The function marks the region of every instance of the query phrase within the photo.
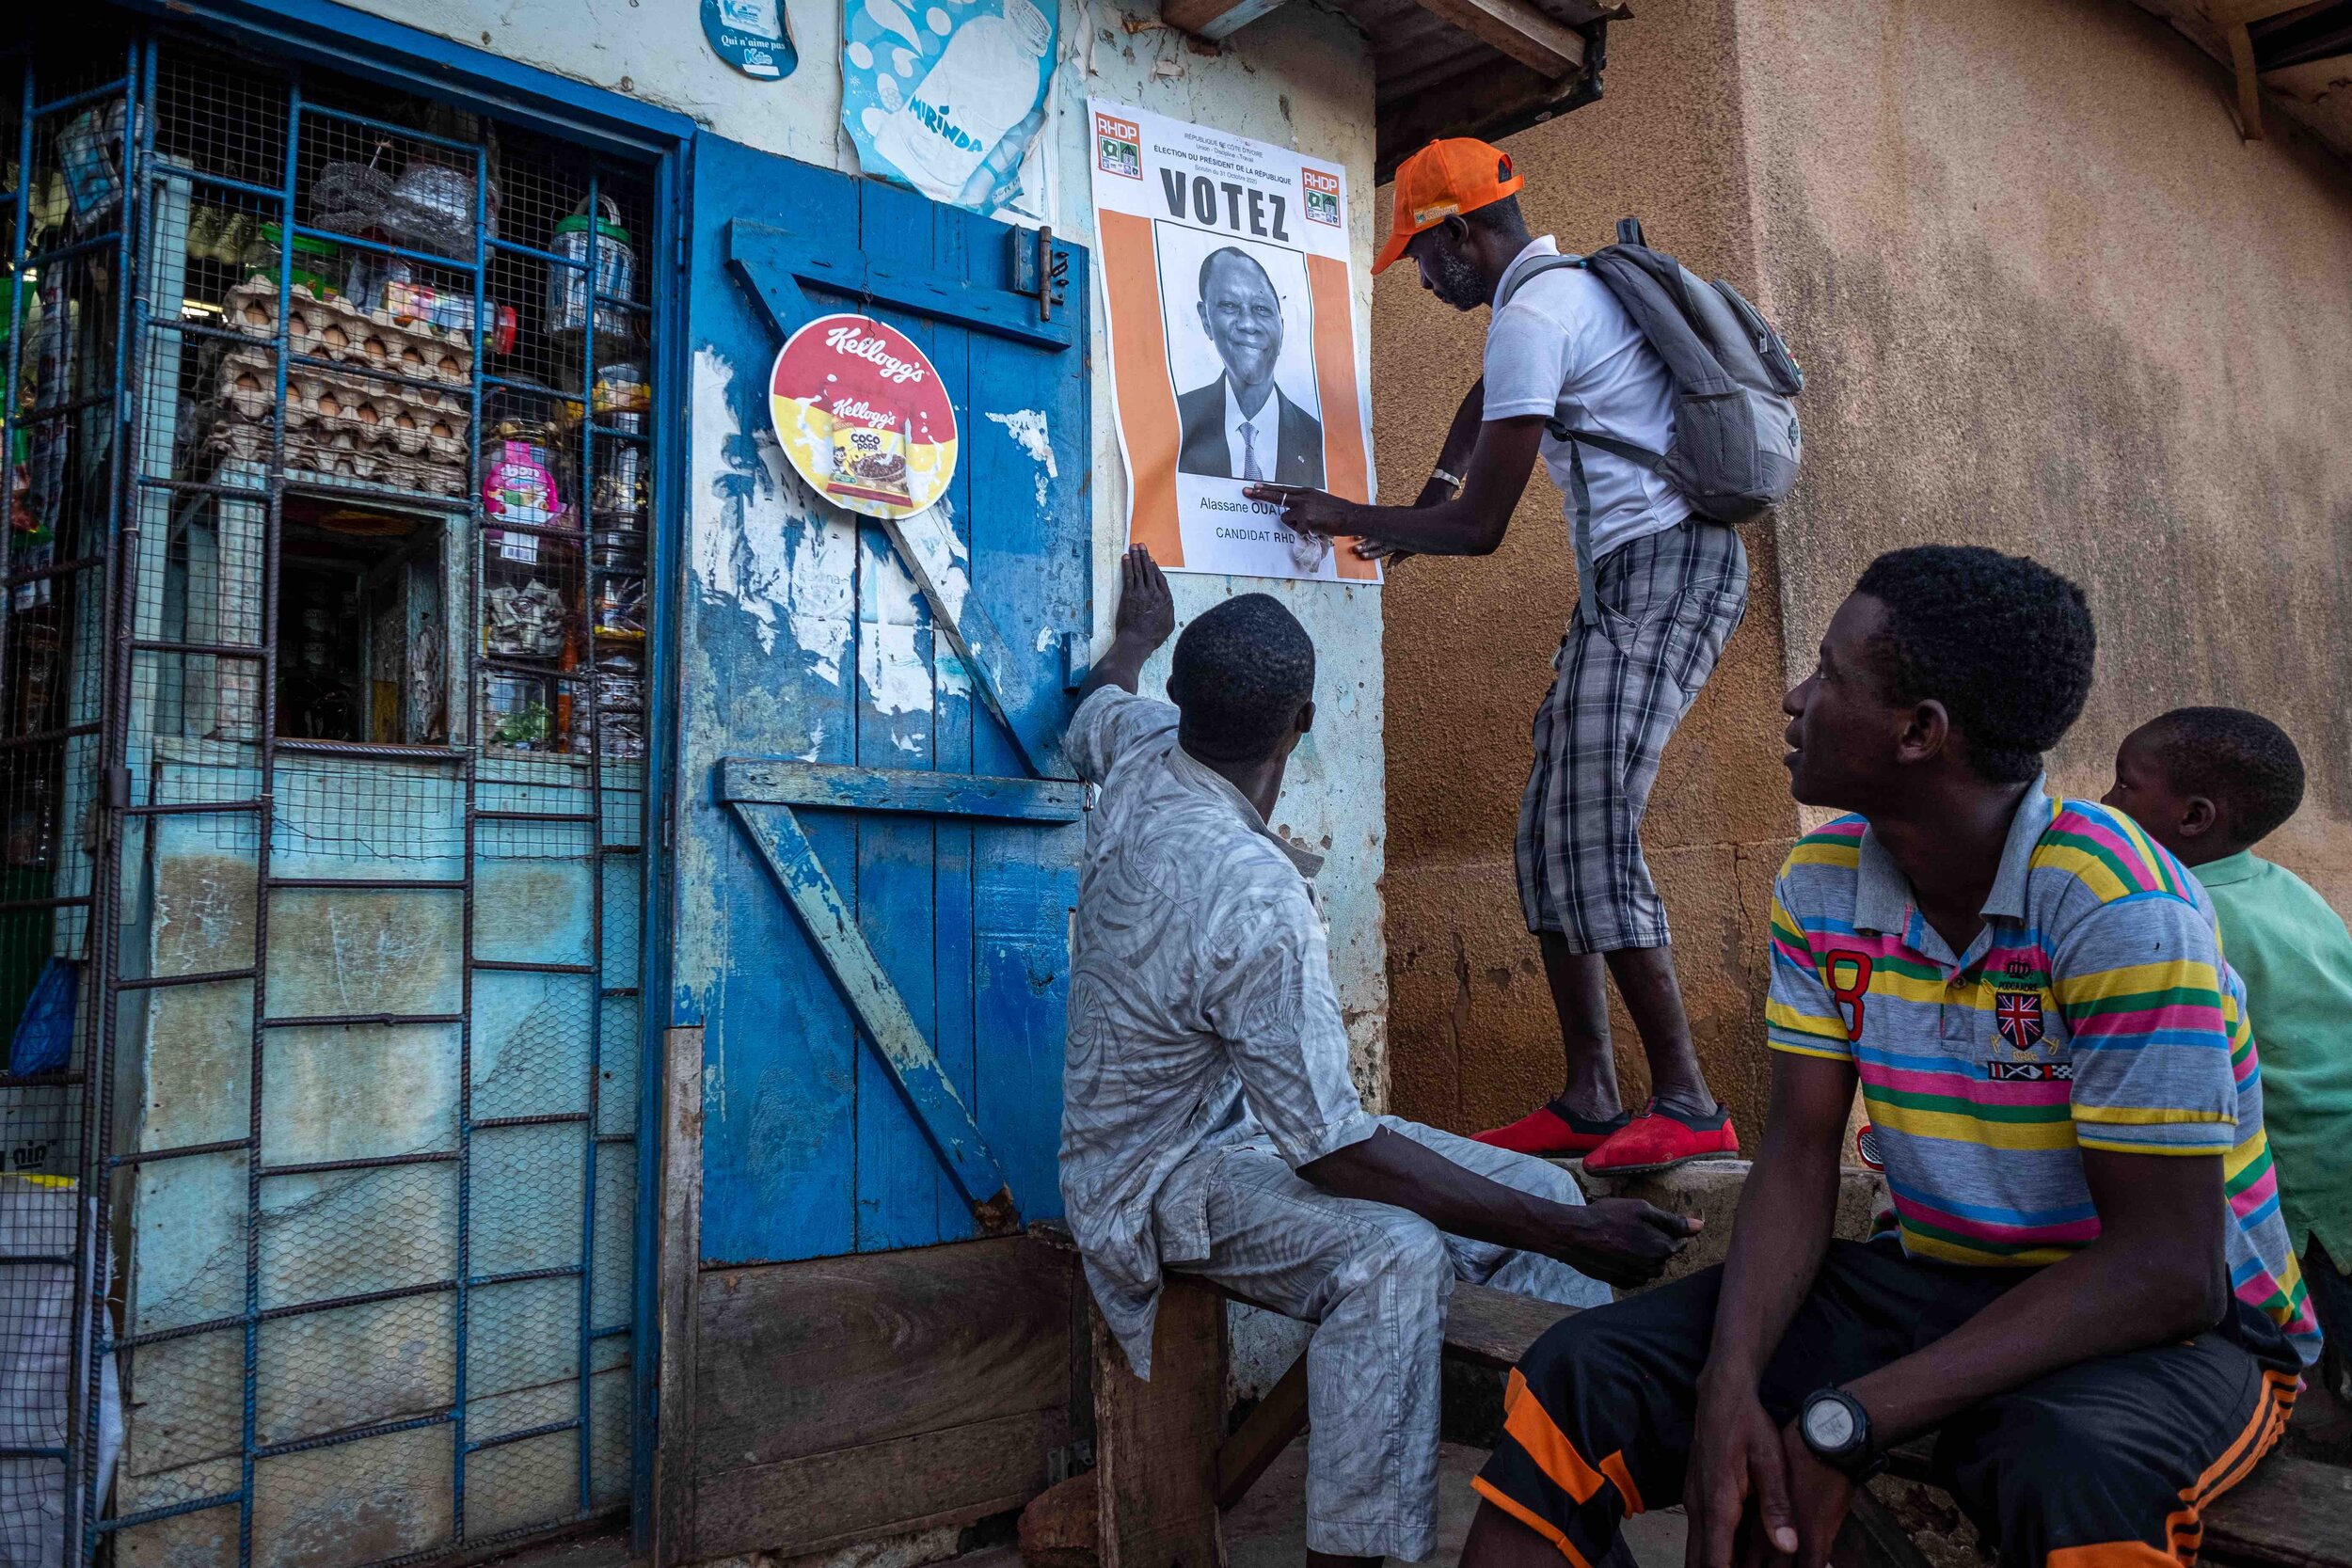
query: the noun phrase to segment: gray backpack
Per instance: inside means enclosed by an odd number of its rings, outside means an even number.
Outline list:
[[[1665,364],[1676,383],[1675,437],[1663,454],[1598,432],[1569,426],[1565,402],[1546,426],[1555,439],[1597,447],[1657,473],[1674,484],[1701,515],[1725,524],[1745,521],[1784,499],[1795,481],[1803,454],[1800,424],[1792,401],[1803,386],[1802,372],[1776,332],[1729,282],[1705,283],[1672,257],[1645,246],[1639,220],[1629,217],[1618,222],[1618,242],[1588,256],[1564,256],[1536,262],[1513,280],[1512,293],[1542,272],[1563,267],[1582,267],[1607,286]]]

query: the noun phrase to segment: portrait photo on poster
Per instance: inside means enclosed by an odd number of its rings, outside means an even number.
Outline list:
[[[1154,234],[1171,380],[1182,427],[1177,467],[1181,473],[1244,482],[1263,481],[1322,488],[1325,483],[1324,433],[1312,354],[1311,299],[1300,253],[1163,221]]]

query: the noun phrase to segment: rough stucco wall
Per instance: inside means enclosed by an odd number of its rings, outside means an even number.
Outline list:
[[[1309,5],[1286,6],[1206,55],[1159,25],[1153,0],[1062,0],[1060,60],[1048,132],[1057,235],[1084,245],[1092,240],[1085,99],[1106,97],[1311,152],[1344,166],[1352,191],[1351,241],[1367,265],[1374,229],[1372,69],[1366,43],[1348,23]],[[855,149],[839,126],[839,0],[786,0],[789,27],[801,55],[800,71],[782,83],[757,83],[734,72],[706,47],[696,0],[353,0],[362,8],[532,65],[684,111],[719,135],[788,157],[856,173]],[[1173,579],[1181,620],[1232,594],[1269,587],[1282,596],[1314,637],[1321,657],[1323,721],[1298,755],[1276,826],[1330,857],[1319,885],[1329,919],[1334,976],[1348,1019],[1358,1077],[1375,1105],[1386,1096],[1386,959],[1378,895],[1384,839],[1380,590],[1341,584],[1280,584],[1195,574]],[[1107,635],[1124,532],[1125,487],[1106,374],[1095,377],[1092,469],[1098,630]],[[1371,287],[1360,280],[1356,303],[1359,352],[1369,357]],[[1146,673],[1146,691],[1158,693],[1165,657]],[[1093,341],[1104,341],[1098,294]],[[698,475],[691,493],[709,492]]]
[[[1740,282],[1785,332],[1805,369],[1806,476],[1763,541],[1748,534],[1758,570],[1750,619],[1668,756],[1645,837],[1677,927],[1682,970],[1710,1076],[1753,1133],[1763,1092],[1757,911],[1795,818],[1778,765],[1778,689],[1804,671],[1826,619],[1872,555],[1907,543],[1974,542],[2037,555],[2085,582],[2103,634],[2099,681],[2085,719],[2052,762],[2060,789],[2103,793],[2121,736],[2167,706],[2219,701],[2266,712],[2297,737],[2313,778],[2303,814],[2264,847],[2352,911],[2352,722],[2340,699],[2352,636],[2352,451],[2341,434],[2352,376],[2352,175],[2292,126],[2241,144],[2217,67],[2126,0],[1692,0],[1616,30],[1605,101],[1514,139],[1534,221],[1589,249],[1621,211],[1641,213],[1656,244]],[[1509,846],[1529,718],[1572,578],[1552,494],[1539,479],[1503,551],[1487,562],[1411,562],[1390,590],[1393,1069],[1399,1110],[1463,1127],[1518,1113],[1555,1085],[1556,1030],[1510,888]],[[1375,411],[1389,486],[1412,491],[1473,365],[1483,320],[1443,312],[1400,273],[1376,290]]]
[[[1529,725],[1550,679],[1549,661],[1577,595],[1560,495],[1539,467],[1501,551],[1486,560],[1417,560],[1399,568],[1387,591],[1391,840],[1388,894],[1394,1101],[1399,1113],[1466,1131],[1515,1117],[1559,1090],[1560,1037],[1534,943],[1520,921],[1511,857],[1518,806],[1531,757]],[[1749,615],[1665,756],[1645,832],[1645,852],[1669,908],[1692,1023],[1713,1084],[1744,1129],[1759,1123],[1766,1082],[1760,1042],[1763,888],[1795,830],[1780,756],[1778,597],[1771,531],[1745,530],[1754,573]],[[1757,271],[1747,239],[1729,0],[1649,8],[1614,34],[1604,100],[1505,142],[1528,182],[1520,199],[1534,230],[1554,232],[1565,250],[1591,250],[1610,240],[1617,216],[1640,214],[1651,241],[1703,273],[1749,284]],[[1376,280],[1374,401],[1383,489],[1396,499],[1418,494],[1459,396],[1477,376],[1487,314],[1456,314],[1427,296],[1408,263]],[[1621,1082],[1630,1103],[1647,1093],[1637,1040],[1620,1007],[1613,1016]]]
[[[1772,309],[1801,335],[1807,372],[1808,481],[1780,526],[1789,665],[1796,672],[1857,570],[1880,549],[1926,541],[1975,542],[2036,555],[2085,584],[2101,631],[2099,678],[2087,713],[2054,761],[2054,783],[2075,792],[2104,792],[2120,737],[2165,707],[2216,701],[2265,712],[2296,737],[2312,777],[2302,816],[2265,847],[2352,910],[2352,720],[2342,703],[2352,640],[2352,451],[2343,423],[2352,401],[2352,173],[2277,116],[2267,142],[2238,141],[2220,70],[2160,22],[2121,0],[1741,0],[1740,32],[1757,233]]]

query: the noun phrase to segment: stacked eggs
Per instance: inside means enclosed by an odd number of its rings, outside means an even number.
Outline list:
[[[339,295],[320,298],[298,284],[292,291],[287,337],[286,467],[294,473],[446,497],[461,496],[467,489],[472,345],[470,331],[365,310]],[[258,348],[230,350],[216,372],[219,418],[212,437],[215,448],[243,462],[266,458],[278,390],[275,355]],[[224,312],[230,325],[259,340],[277,338],[278,285],[259,277],[230,291]]]

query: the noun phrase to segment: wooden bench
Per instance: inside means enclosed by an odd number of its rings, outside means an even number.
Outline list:
[[[1308,1425],[1306,1367],[1303,1354],[1229,1436],[1226,1431],[1226,1304],[1261,1305],[1191,1276],[1170,1273],[1160,1303],[1152,1350],[1153,1379],[1136,1379],[1097,1313],[1093,1319],[1096,1483],[1102,1568],[1223,1568],[1217,1515],[1239,1500]],[[1445,1354],[1449,1359],[1500,1370],[1513,1367],[1535,1338],[1572,1309],[1481,1286],[1457,1282],[1448,1315]]]
[[[1097,1314],[1092,1321],[1100,1562],[1103,1568],[1224,1568],[1218,1515],[1241,1498],[1307,1425],[1306,1367],[1303,1354],[1230,1435],[1226,1432],[1226,1303],[1248,1299],[1183,1275],[1171,1275],[1161,1301],[1152,1354],[1155,1375],[1149,1384],[1136,1378]],[[2352,1470],[2274,1454],[2204,1513],[2203,1559],[2248,1568],[2352,1568]],[[1457,1282],[1449,1311],[1444,1353],[1447,1360],[1497,1370],[1511,1369],[1543,1332],[1574,1310],[1485,1287]],[[1832,1552],[1835,1568],[1927,1568],[1927,1560],[1885,1506],[1864,1492]],[[1890,1473],[1930,1482],[1925,1445],[1911,1445],[1891,1455]]]

